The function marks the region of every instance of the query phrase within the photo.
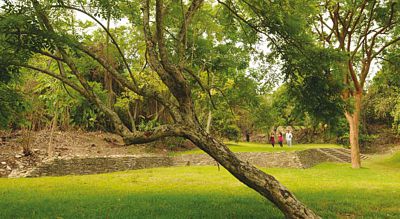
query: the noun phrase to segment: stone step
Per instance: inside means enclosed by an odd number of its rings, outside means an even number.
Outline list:
[[[342,148],[337,148],[339,149],[335,149],[337,150],[344,153],[349,154],[350,158],[351,156],[351,151],[350,149]],[[360,154],[360,158],[363,160],[370,158],[367,156],[368,155]]]
[[[345,159],[347,158],[341,158],[337,155],[333,154],[332,150],[327,148],[319,148],[321,149],[316,149],[327,156],[331,158],[331,162],[333,158],[334,161],[343,162],[349,162]]]
[[[328,148],[324,149],[321,150],[328,154],[334,157],[338,160],[340,160],[344,162],[351,162],[351,158],[350,155],[339,152],[334,149]]]
[[[351,150],[343,148],[321,148],[320,150],[325,153],[333,157],[337,160],[342,160],[340,161],[351,163]],[[360,157],[363,161],[364,160],[368,158],[366,155],[361,154]]]

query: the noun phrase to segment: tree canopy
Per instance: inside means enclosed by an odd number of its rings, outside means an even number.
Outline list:
[[[187,1],[157,0],[133,1],[117,0],[88,1],[84,0],[6,1],[0,7],[0,96],[2,103],[0,107],[0,126],[4,128],[23,126],[27,123],[15,120],[25,113],[31,128],[46,126],[79,126],[87,130],[100,129],[114,132],[122,136],[126,144],[147,143],[170,137],[184,138],[192,142],[222,165],[237,178],[275,204],[289,218],[319,218],[314,212],[303,204],[273,177],[239,159],[222,142],[220,136],[237,141],[241,133],[268,132],[271,127],[281,125],[311,125],[326,124],[330,127],[338,126],[341,117],[346,118],[349,124],[353,168],[360,167],[358,137],[362,102],[371,65],[375,62],[385,61],[366,96],[371,102],[366,104],[368,109],[378,115],[375,119],[387,118],[398,131],[399,127],[398,80],[399,4],[394,1],[323,1],[285,0],[273,1],[199,0]],[[87,19],[81,19],[76,15],[84,15]]]

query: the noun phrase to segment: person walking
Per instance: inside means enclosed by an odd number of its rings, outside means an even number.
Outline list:
[[[292,145],[292,140],[293,136],[290,130],[287,130],[286,133],[286,137],[285,135],[286,141],[288,146],[291,147]]]
[[[273,148],[275,143],[275,138],[274,133],[271,133],[270,136],[269,140],[272,145]]]
[[[283,137],[282,132],[279,132],[278,141],[278,142],[281,148],[282,146],[283,148]]]

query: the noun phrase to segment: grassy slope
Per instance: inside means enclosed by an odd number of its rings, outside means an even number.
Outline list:
[[[293,151],[304,150],[314,148],[342,148],[342,146],[334,144],[296,144],[289,148],[286,144],[282,147],[280,147],[277,143],[274,148],[270,144],[258,143],[254,143],[240,142],[238,143],[228,142],[227,145],[233,152],[272,152]],[[182,152],[176,153],[173,155],[180,154],[199,154],[204,153],[204,152],[198,149],[193,149],[193,150]]]
[[[383,160],[383,164],[400,168],[400,152],[395,153],[393,156],[392,156],[384,161]]]
[[[97,175],[35,178],[29,179],[0,179],[0,218],[54,218],[58,217],[69,218],[132,218],[136,217],[145,218],[278,218],[283,216],[271,204],[240,183],[224,170],[218,171],[216,167],[177,167],[140,170]],[[271,173],[295,193],[297,197],[314,209],[325,218],[348,217],[381,218],[400,218],[400,169],[391,165],[391,160],[395,158],[376,157],[367,161],[362,169],[354,170],[347,164],[325,163],[309,169],[265,169],[266,172]]]

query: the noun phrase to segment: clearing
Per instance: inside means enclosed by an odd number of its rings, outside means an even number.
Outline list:
[[[222,168],[219,172],[217,167],[208,166],[204,167],[192,167],[156,168],[96,175],[53,177],[9,179],[0,178],[0,218],[133,218],[137,217],[154,218],[283,218],[282,214],[270,203],[238,181]],[[309,169],[292,169],[280,168],[262,169],[274,176],[295,193],[297,197],[325,218],[400,218],[400,175],[399,162],[400,152],[391,156],[375,155],[363,163],[364,168],[357,170],[352,169],[349,164],[327,163],[321,164]]]

